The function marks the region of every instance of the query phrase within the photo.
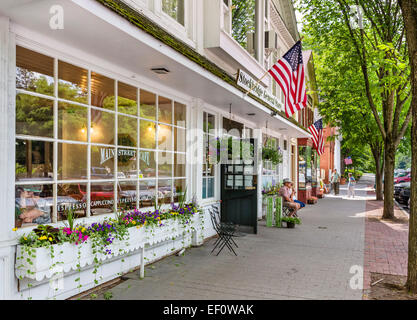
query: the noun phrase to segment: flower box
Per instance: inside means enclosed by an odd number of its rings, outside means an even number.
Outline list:
[[[103,261],[142,248],[147,244],[151,245],[172,239],[182,235],[186,232],[201,226],[199,214],[196,214],[190,219],[188,224],[184,223],[179,219],[169,219],[161,221],[162,225],[158,226],[147,225],[145,226],[128,228],[128,237],[122,240],[114,239],[113,243],[105,247],[111,251],[111,254],[105,254],[102,248],[98,248],[94,250],[91,238],[81,244],[77,245],[68,242],[60,244],[56,244],[46,247],[33,248],[22,245],[17,245],[17,256],[15,268],[15,273],[18,278],[29,278],[37,281],[41,281],[45,278],[50,278],[59,273],[73,271],[95,263],[95,257],[99,261]]]
[[[38,281],[42,281],[45,278],[50,278],[58,272],[68,272],[72,270],[77,270],[86,266],[94,263],[95,256],[100,262],[116,256],[125,254],[143,247],[145,239],[145,227],[137,228],[133,227],[128,229],[129,239],[121,240],[115,240],[112,244],[108,246],[112,253],[108,254],[103,253],[99,248],[94,255],[93,245],[90,239],[83,243],[78,245],[73,244],[68,242],[60,244],[51,245],[51,247],[32,248],[21,245],[17,246],[17,257],[15,269],[16,276],[20,279],[24,277]]]

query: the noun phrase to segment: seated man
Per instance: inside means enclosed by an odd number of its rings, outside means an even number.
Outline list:
[[[281,187],[279,191],[279,195],[283,197],[283,206],[290,208],[291,212],[290,216],[295,216],[297,212],[300,208],[300,204],[294,202],[293,197],[293,192],[291,186],[292,182],[288,179],[284,179],[283,183],[283,187]]]

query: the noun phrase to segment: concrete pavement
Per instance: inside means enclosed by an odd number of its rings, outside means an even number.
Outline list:
[[[362,289],[351,288],[350,282],[354,276],[362,276],[361,272],[364,262],[365,216],[368,186],[373,184],[372,177],[365,175],[356,186],[356,199],[347,199],[347,186],[340,186],[340,196],[329,195],[314,205],[307,205],[300,213],[303,222],[294,229],[278,228],[266,228],[263,221],[259,222],[258,234],[237,238],[238,247],[236,257],[224,249],[218,257],[210,254],[214,240],[210,240],[200,247],[187,250],[184,256],[171,256],[146,267],[146,276],[144,280],[139,279],[137,272],[126,275],[127,280],[109,290],[113,293],[113,299],[296,299],[362,299]]]

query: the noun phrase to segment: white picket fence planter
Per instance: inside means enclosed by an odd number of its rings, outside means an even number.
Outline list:
[[[51,249],[43,247],[39,248],[27,248],[18,244],[17,249],[15,271],[17,278],[29,278],[37,281],[41,281],[45,278],[51,278],[59,272],[69,272],[72,270],[78,270],[94,263],[94,258],[97,257],[99,261],[104,261],[117,256],[122,256],[142,248],[147,244],[151,245],[172,239],[182,235],[193,228],[199,223],[198,214],[191,218],[189,225],[185,225],[177,219],[172,219],[161,221],[163,226],[143,226],[139,228],[134,227],[128,228],[129,239],[121,240],[116,239],[106,248],[111,250],[111,254],[107,254],[103,253],[101,248],[97,248],[96,254],[93,253],[92,242],[90,239],[83,243],[78,245],[67,243],[52,245],[53,249],[53,259],[51,256]]]

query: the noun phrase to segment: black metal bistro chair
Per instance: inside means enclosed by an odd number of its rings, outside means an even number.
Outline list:
[[[284,198],[282,198],[282,217],[290,217],[288,216],[298,217],[297,213],[293,214],[292,214],[295,210],[291,208],[284,205]]]
[[[213,227],[218,235],[218,237],[211,252],[212,254],[216,248],[220,248],[216,255],[218,255],[222,251],[225,246],[237,256],[233,246],[239,247],[233,239],[235,235],[236,229],[236,225],[232,223],[228,222],[220,222],[220,216],[219,211],[217,207],[213,207],[209,209],[209,211]]]

